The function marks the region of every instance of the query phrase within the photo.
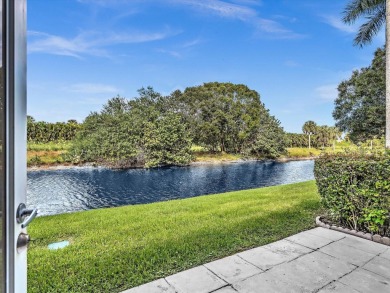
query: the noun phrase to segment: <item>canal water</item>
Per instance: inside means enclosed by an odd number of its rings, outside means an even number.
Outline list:
[[[151,169],[112,170],[104,168],[75,168],[59,170],[28,171],[28,186],[27,195],[28,207],[39,207],[39,215],[49,215],[100,208],[148,203],[192,197],[201,195],[210,194],[268,186],[300,182],[314,179],[313,171],[314,161],[275,162],[271,161],[261,162],[252,161],[226,164],[180,167],[170,167]]]

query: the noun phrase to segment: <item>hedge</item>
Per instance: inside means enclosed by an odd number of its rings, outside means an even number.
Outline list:
[[[314,170],[317,186],[324,205],[328,212],[329,220],[333,223],[359,231],[377,233],[383,236],[390,236],[390,205],[389,201],[390,189],[390,156],[386,154],[374,155],[370,154],[335,154],[331,155],[324,155],[316,160]]]

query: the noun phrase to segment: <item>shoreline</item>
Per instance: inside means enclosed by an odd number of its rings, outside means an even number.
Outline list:
[[[319,157],[317,156],[313,156],[311,157],[286,157],[275,159],[248,159],[226,160],[213,160],[197,161],[191,162],[188,166],[192,167],[208,165],[215,165],[230,164],[248,162],[257,162],[266,161],[283,162],[298,161],[313,160]],[[39,171],[62,170],[82,168],[91,168],[95,169],[104,168],[110,168],[103,166],[97,165],[93,163],[84,163],[86,164],[70,165],[61,164],[55,165],[49,165],[31,166],[27,167],[27,171]],[[133,169],[132,167],[127,169]]]

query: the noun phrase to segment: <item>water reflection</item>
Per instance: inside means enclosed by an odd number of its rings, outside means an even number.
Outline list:
[[[28,173],[28,206],[39,207],[40,215],[47,215],[106,207],[145,203],[191,197],[206,194],[213,194],[222,192],[298,182],[314,179],[313,172],[313,161],[298,161],[285,163],[273,162],[248,162],[219,165],[208,165],[192,167],[175,167],[152,169],[111,170],[102,168],[74,168],[66,170],[34,171]]]

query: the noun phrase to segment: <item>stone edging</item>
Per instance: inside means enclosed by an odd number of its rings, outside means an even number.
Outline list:
[[[320,227],[326,228],[337,231],[345,233],[362,238],[369,240],[389,246],[390,246],[390,238],[388,237],[384,237],[377,234],[371,235],[373,234],[358,231],[336,226],[323,223],[320,216],[319,216],[317,217],[316,218],[316,225]]]

